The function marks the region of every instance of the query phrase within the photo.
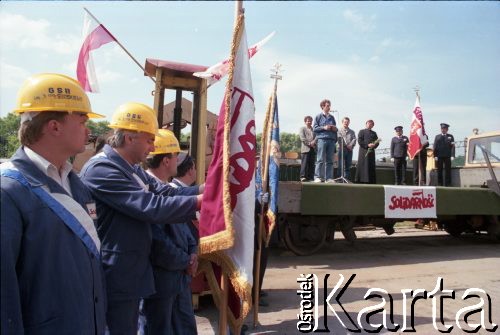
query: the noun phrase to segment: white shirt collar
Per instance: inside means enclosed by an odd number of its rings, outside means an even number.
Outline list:
[[[72,171],[72,164],[66,161],[60,173],[58,168],[53,164],[37,153],[28,147],[24,146],[24,150],[29,159],[33,162],[35,166],[39,169],[46,175],[54,180],[60,185],[71,195],[71,189],[68,178],[69,173]]]
[[[154,178],[155,178],[155,180],[163,184],[165,184],[165,182],[160,179],[155,175],[148,169],[147,171],[146,169],[146,173],[147,173]]]
[[[180,180],[176,178],[175,178],[171,181],[174,182],[174,181],[176,182],[182,186],[182,187],[186,187],[190,186],[186,184]]]

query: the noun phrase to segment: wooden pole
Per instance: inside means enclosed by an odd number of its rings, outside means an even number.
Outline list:
[[[223,272],[225,271],[221,271],[221,304],[219,310],[220,314],[219,315],[219,335],[226,335],[227,333],[228,321],[227,322],[228,290],[227,291],[228,284],[228,280],[227,275]]]
[[[420,154],[423,149],[422,147],[421,150],[417,153],[418,161],[418,177],[419,179],[418,186],[422,186],[423,184],[422,180],[423,174],[422,175],[423,163]],[[416,88],[415,86],[415,92],[420,106],[420,97],[419,92],[420,88],[417,86]]]
[[[274,111],[276,102],[277,82],[283,78],[278,73],[280,70],[281,65],[276,62],[274,70],[273,68],[274,74],[270,76],[275,80],[271,102],[270,107],[270,116],[268,122],[267,133],[262,135],[262,143],[266,144],[266,148],[263,147],[261,160],[263,161],[262,189],[262,194],[267,193],[268,189],[268,178],[270,154],[272,127],[274,119]],[[254,304],[253,323],[254,328],[256,328],[258,323],[259,304],[260,296],[260,264],[262,249],[262,244],[264,228],[264,218],[266,207],[262,202],[257,233],[257,249],[255,252],[255,277],[253,281],[253,300]],[[265,136],[266,142],[263,141]]]
[[[156,82],[154,78],[148,74],[147,74],[145,69],[122,44],[118,41],[114,35],[109,32],[109,31],[87,8],[83,7],[84,10],[100,25],[101,25],[104,30],[111,36],[112,36],[115,41],[125,52],[142,70],[144,74],[145,74],[154,82]]]

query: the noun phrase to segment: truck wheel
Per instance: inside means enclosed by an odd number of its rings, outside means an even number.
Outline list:
[[[327,233],[327,224],[323,223],[316,223],[313,218],[307,218],[303,219],[295,218],[289,216],[288,221],[285,225],[284,241],[287,248],[297,255],[302,256],[310,255],[318,251],[323,245],[325,241]]]
[[[445,222],[444,225],[444,230],[449,234],[454,237],[458,237],[465,231],[465,227],[464,226],[460,221],[455,221],[457,222]]]
[[[495,242],[500,243],[500,222],[497,216],[491,216],[489,221],[488,230],[487,228],[488,234],[489,238],[490,236],[491,241]]]

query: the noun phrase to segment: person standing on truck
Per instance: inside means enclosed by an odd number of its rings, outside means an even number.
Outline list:
[[[451,163],[454,158],[455,154],[455,143],[453,135],[449,134],[448,131],[449,125],[445,123],[441,123],[441,134],[437,135],[435,138],[433,146],[435,160],[437,161],[438,186],[451,186]]]
[[[341,177],[342,173],[341,169],[343,164],[344,172],[343,176],[350,181],[350,169],[352,162],[353,150],[356,144],[356,135],[354,131],[349,128],[350,121],[349,117],[344,117],[342,120],[342,127],[338,131],[339,157],[339,161],[337,177]]]
[[[392,138],[390,152],[391,160],[394,164],[395,180],[395,185],[405,185],[405,179],[406,171],[407,163],[406,165],[407,153],[407,149],[409,141],[408,137],[403,135],[403,126],[395,126],[396,136]]]
[[[413,160],[413,175],[414,185],[419,185],[419,169],[421,169],[421,177],[422,175],[421,185],[426,185],[427,175],[426,177],[427,171],[427,149],[429,146],[428,136],[426,134],[422,135],[427,139],[427,141],[422,147],[420,151],[415,156]]]
[[[313,118],[310,116],[306,116],[304,119],[305,126],[301,127],[299,131],[299,135],[301,142],[301,160],[300,179],[301,182],[313,180],[314,176],[314,171],[316,156],[316,136],[313,130],[312,126]]]
[[[100,153],[90,159],[84,166],[81,172],[81,178],[89,188],[97,204],[98,217],[97,228],[102,244],[101,254],[105,273],[108,304],[106,316],[107,325],[111,334],[137,334],[139,301],[155,292],[153,273],[149,257],[152,243],[152,233],[151,226],[155,224],[178,223],[186,222],[201,205],[201,197],[202,187],[176,188],[158,182],[141,168],[139,163],[144,163],[150,152],[154,151],[154,140],[159,128],[153,109],[143,104],[133,102],[120,105],[113,115],[109,126],[115,130],[113,135]]]
[[[197,254],[197,247],[198,243],[193,236],[189,227],[190,221],[183,224],[152,225],[153,239],[151,253],[156,293],[148,298],[144,299],[143,309],[146,317],[146,334],[197,334],[196,323],[192,304],[190,283],[197,270],[198,261]],[[160,129],[160,133],[163,137],[155,136],[155,149],[146,160],[147,173],[155,179],[159,184],[165,184],[178,173],[178,161],[180,150],[179,142],[171,131]],[[175,182],[174,187],[188,187],[194,180],[187,184]],[[192,219],[196,219],[196,214],[193,210]]]
[[[359,131],[358,136],[359,149],[355,180],[357,183],[376,184],[375,150],[378,146],[380,141],[376,132],[371,129],[374,127],[374,121],[370,119],[366,121],[366,128]]]
[[[333,157],[335,153],[337,138],[337,131],[336,122],[334,116],[330,114],[330,108],[331,104],[330,100],[325,99],[320,102],[320,106],[323,111],[314,118],[313,130],[316,135],[317,151],[317,156],[316,160],[314,182],[333,182]]]
[[[94,223],[97,218],[95,203],[89,191],[73,171],[73,166],[67,161],[70,157],[83,152],[90,132],[85,124],[89,118],[104,117],[93,112],[88,98],[78,81],[63,75],[46,73],[30,77],[19,90],[15,111],[21,115],[21,122],[18,134],[21,146],[8,163],[1,164],[1,334],[104,334],[106,324],[105,320],[106,298],[100,252],[101,245]]]

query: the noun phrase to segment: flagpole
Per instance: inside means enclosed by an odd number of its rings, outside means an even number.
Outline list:
[[[263,155],[264,161],[262,183],[262,194],[267,193],[268,187],[268,178],[271,140],[272,128],[274,117],[274,113],[276,101],[277,83],[282,77],[279,73],[282,64],[276,63],[272,69],[273,73],[270,77],[275,80],[270,108],[269,112],[272,116],[268,118],[267,130],[266,134],[262,133],[262,140],[265,136],[266,142],[262,141],[262,144],[266,144],[266,147],[263,146]],[[253,319],[254,317],[253,325],[256,329],[258,322],[260,291],[260,265],[262,249],[262,245],[264,225],[265,204],[261,202],[261,208],[259,220],[259,225],[257,233],[257,247],[255,265],[255,274],[253,290],[254,302],[254,312]]]
[[[422,171],[424,167],[423,166],[422,158],[420,156],[420,152],[425,149],[421,148],[421,149],[417,154],[418,156],[419,154],[418,161],[418,165],[419,163],[418,170],[418,175],[419,179],[418,186],[422,186]],[[420,93],[419,95],[420,88],[417,86],[414,88],[416,96],[418,100],[418,104],[420,107]]]
[[[134,61],[151,80],[156,83],[155,79],[151,76],[147,74],[145,69],[135,58],[118,40],[94,15],[86,8],[84,6],[83,8],[98,24],[102,26],[102,27],[109,35],[113,37],[113,38],[116,42],[130,58]]]

